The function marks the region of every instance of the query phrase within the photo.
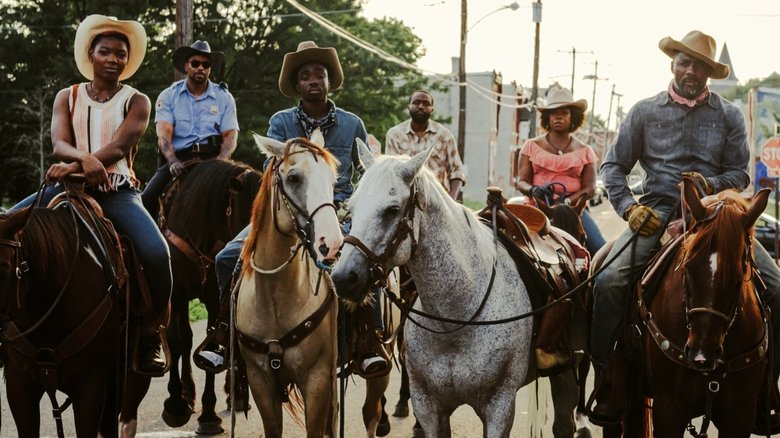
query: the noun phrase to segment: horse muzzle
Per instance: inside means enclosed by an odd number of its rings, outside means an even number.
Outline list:
[[[336,264],[331,274],[338,296],[344,300],[356,302],[362,302],[369,289],[369,284],[370,280],[368,268],[357,266],[349,260],[340,259]]]
[[[723,350],[721,346],[717,346],[713,351],[709,352],[704,351],[701,347],[693,348],[688,344],[685,344],[684,351],[685,355],[691,367],[696,370],[702,372],[709,372],[714,371],[717,366],[719,365]]]

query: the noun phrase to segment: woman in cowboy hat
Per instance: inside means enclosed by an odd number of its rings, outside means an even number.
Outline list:
[[[168,248],[157,226],[141,204],[137,181],[132,166],[139,139],[147,128],[151,105],[147,96],[121,81],[130,78],[140,67],[146,51],[146,32],[139,22],[98,15],[90,15],[83,20],[77,30],[74,43],[74,56],[79,71],[88,81],[65,88],[57,94],[52,110],[51,137],[54,149],[54,157],[61,161],[48,169],[45,180],[52,182],[74,173],[83,173],[86,179],[88,191],[102,207],[104,213],[112,222],[118,233],[130,237],[143,266],[145,275],[151,291],[155,311],[158,316],[167,308],[171,289],[171,272]],[[147,333],[141,339],[138,365],[139,371],[151,374],[161,374],[165,368],[158,333]],[[43,194],[42,206],[63,189],[50,184]],[[34,194],[13,208],[17,209],[32,204]]]
[[[556,201],[563,196],[574,205],[582,198],[589,199],[594,196],[596,188],[596,168],[598,159],[593,149],[576,138],[571,134],[584,123],[584,115],[588,105],[584,99],[574,101],[570,91],[556,86],[549,90],[546,105],[536,106],[541,114],[541,126],[546,131],[544,135],[527,140],[520,151],[517,188],[528,196],[533,204],[534,198],[543,200],[549,203]],[[587,234],[586,247],[592,255],[605,244],[605,239],[586,208],[581,217]]]
[[[616,212],[628,221],[629,227],[618,237],[607,259],[612,261],[596,279],[594,289],[594,303],[590,346],[593,365],[596,370],[596,405],[591,411],[590,421],[599,424],[614,422],[620,417],[620,405],[614,402],[607,388],[621,386],[610,384],[609,378],[614,375],[607,367],[619,366],[619,361],[609,361],[614,349],[616,336],[630,296],[630,266],[643,266],[664,230],[660,226],[670,216],[676,215],[682,177],[688,176],[697,181],[707,195],[727,189],[745,190],[750,183],[748,169],[750,158],[745,119],[740,108],[707,88],[708,78],[721,79],[729,76],[728,66],[715,61],[716,45],[712,37],[694,29],[678,41],[670,37],[659,40],[659,49],[671,58],[672,79],[666,88],[655,96],[642,100],[631,109],[621,125],[617,138],[607,154],[601,169],[610,200]],[[763,298],[773,310],[780,310],[780,270],[762,246],[757,243],[754,247],[756,265],[767,288]],[[626,177],[638,161],[646,174],[642,198],[637,202],[629,189]],[[780,311],[773,311],[771,315],[774,329],[774,382],[779,378],[780,370]],[[780,433],[780,406],[771,406],[774,411],[770,425],[763,425],[763,430]],[[638,234],[631,250],[619,253],[620,249],[634,233]],[[758,412],[768,412],[767,407],[760,407]]]

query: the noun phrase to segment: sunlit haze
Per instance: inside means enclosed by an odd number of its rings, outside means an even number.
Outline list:
[[[763,78],[780,69],[780,58],[776,53],[774,30],[780,26],[780,2],[773,0],[659,0],[651,1],[619,0],[541,0],[543,8],[540,37],[539,87],[546,87],[555,82],[571,87],[572,66],[571,49],[576,48],[574,92],[576,98],[592,99],[594,82],[582,77],[594,74],[594,62],[598,60],[598,77],[606,79],[596,81],[595,112],[605,118],[608,111],[610,91],[614,83],[616,93],[622,94],[620,103],[626,110],[638,100],[655,94],[665,88],[671,79],[670,59],[658,49],[658,41],[667,36],[679,40],[691,30],[696,29],[715,37],[719,57],[724,43],[728,45],[734,71],[741,84],[752,78]],[[502,74],[505,83],[514,81],[530,90],[533,75],[534,33],[531,0],[518,0],[519,10],[497,9],[509,4],[512,0],[471,0],[468,5],[469,27],[466,60],[468,72],[496,70]],[[428,72],[449,73],[453,70],[451,58],[459,55],[460,0],[368,0],[364,6],[366,18],[395,17],[404,22],[422,41],[427,53],[417,64]]]

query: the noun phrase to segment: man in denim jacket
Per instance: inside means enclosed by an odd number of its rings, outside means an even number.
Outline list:
[[[662,225],[673,211],[680,195],[679,183],[684,175],[692,177],[709,195],[730,188],[742,191],[749,185],[748,167],[750,158],[744,116],[738,107],[707,88],[707,78],[721,79],[728,76],[728,66],[714,61],[716,43],[713,38],[698,31],[692,31],[678,42],[667,36],[659,42],[659,48],[672,58],[671,69],[674,76],[667,89],[653,97],[641,101],[632,108],[620,128],[617,139],[600,167],[609,198],[616,212],[629,222],[629,228],[618,238],[606,260],[610,260],[633,234],[638,231],[635,254],[630,248],[623,253],[596,278],[594,311],[591,332],[591,355],[598,376],[604,376],[630,295],[631,260],[634,256],[634,269],[642,269],[663,230]],[[754,245],[757,265],[767,286],[765,299],[772,309],[773,326],[780,329],[780,271],[762,245]],[[628,186],[626,177],[638,161],[646,173],[643,196],[638,204]],[[592,421],[605,423],[618,418],[619,410],[597,397],[598,404],[593,409]],[[775,358],[780,350],[777,345],[780,336],[775,335]],[[777,370],[780,361],[776,358],[774,364]],[[774,369],[776,382],[778,374]]]
[[[352,180],[353,172],[363,172],[359,161],[356,137],[367,143],[367,133],[362,120],[354,114],[337,107],[328,97],[328,91],[340,89],[343,81],[343,73],[336,50],[332,48],[320,48],[313,42],[307,41],[299,44],[297,51],[285,54],[279,78],[279,88],[285,96],[301,99],[296,106],[278,112],[271,117],[268,137],[282,142],[299,137],[309,138],[315,129],[320,128],[325,138],[325,148],[339,160],[338,176],[334,191],[334,203],[338,208],[343,232],[348,234],[351,223],[345,217],[344,203],[354,191]],[[215,266],[221,297],[228,295],[231,276],[240,255],[241,249],[250,229],[250,224],[216,256]],[[196,363],[213,369],[224,363],[224,349],[213,344],[196,356]],[[364,373],[389,368],[389,363],[384,357],[368,357],[361,366]],[[381,329],[381,313],[375,316],[377,327]]]

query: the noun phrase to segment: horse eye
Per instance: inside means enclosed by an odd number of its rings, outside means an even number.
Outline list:
[[[392,218],[396,216],[400,211],[400,207],[398,206],[391,206],[387,208],[386,208],[383,214],[384,218]]]
[[[291,184],[292,185],[296,185],[300,183],[301,179],[299,175],[294,173],[292,173],[287,175],[286,179],[287,183]]]

